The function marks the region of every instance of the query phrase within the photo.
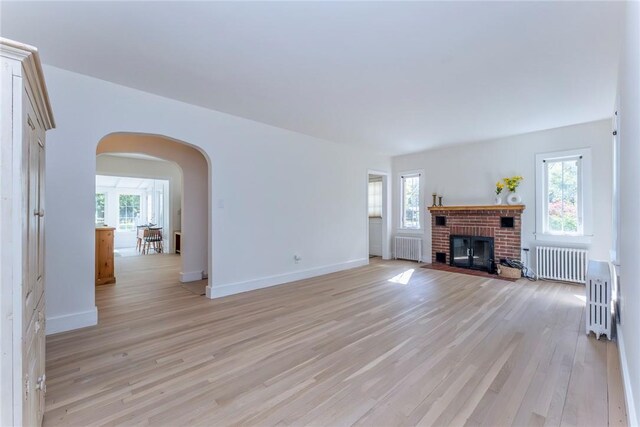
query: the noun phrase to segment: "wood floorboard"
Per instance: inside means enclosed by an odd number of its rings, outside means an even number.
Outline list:
[[[627,426],[616,344],[584,335],[582,286],[550,282],[508,281],[419,268],[416,263],[372,259],[369,266],[214,300],[199,295],[199,283],[190,290],[177,282],[180,257],[171,255],[148,257],[122,257],[116,260],[118,283],[97,288],[98,326],[47,337],[47,378],[45,425],[115,426],[120,425],[315,425],[340,426],[478,425]]]

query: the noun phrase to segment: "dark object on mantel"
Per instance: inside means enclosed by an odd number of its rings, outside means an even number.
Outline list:
[[[433,194],[432,195],[433,201],[432,205],[433,207],[437,206],[436,200],[437,196],[435,193]]]
[[[438,199],[439,197],[439,202],[438,206],[441,207],[443,206],[442,202],[443,196],[439,196]]]

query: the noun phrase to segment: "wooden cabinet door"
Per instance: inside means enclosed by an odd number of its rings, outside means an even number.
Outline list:
[[[24,149],[26,154],[23,178],[26,182],[24,183],[26,216],[24,222],[26,238],[24,255],[23,305],[23,390],[24,397],[23,416],[23,425],[40,425],[44,412],[44,393],[46,388],[45,365],[44,262],[44,129],[36,115],[27,91],[25,96],[26,120],[24,127],[25,137]]]
[[[27,426],[33,426],[38,425],[37,420],[37,392],[36,390],[38,374],[37,369],[38,367],[36,349],[36,335],[33,328],[28,328],[26,337],[24,359],[24,373],[23,378],[24,382],[23,389],[24,396],[23,407],[23,421],[22,425]]]
[[[23,426],[39,426],[43,419],[45,404],[46,381],[45,370],[45,328],[44,305],[44,298],[41,298],[35,313],[26,331],[24,338],[24,360],[23,365],[24,373],[23,377],[24,381]]]
[[[37,121],[31,102],[25,102],[27,106],[25,128],[26,142],[25,151],[27,155],[24,177],[26,181],[25,185],[26,205],[26,241],[25,247],[26,251],[24,259],[26,263],[23,269],[24,273],[23,288],[23,331],[29,325],[39,299],[37,287],[39,274],[37,270],[38,254],[38,231],[40,223],[39,189],[39,157]]]
[[[23,287],[24,303],[24,325],[27,326],[36,308],[37,303],[44,292],[44,157],[44,130],[36,118],[32,106],[28,102],[27,121],[26,128],[28,145],[27,190],[28,205],[27,210],[27,276]]]
[[[44,292],[44,225],[45,221],[44,196],[44,174],[45,158],[44,131],[40,126],[37,130],[36,143],[32,148],[37,152],[33,167],[36,168],[36,187],[34,190],[36,198],[38,216],[34,215],[35,222],[35,229],[34,246],[35,258],[33,266],[34,270],[34,278],[35,282],[34,291],[37,300],[39,300]]]
[[[37,425],[41,425],[43,419],[45,408],[46,381],[45,368],[45,355],[46,335],[44,305],[44,296],[43,296],[39,305],[40,306],[35,315],[39,326],[36,329],[36,358],[37,370],[36,397],[35,410]]]
[[[38,302],[44,291],[44,168],[45,164],[44,137],[44,129],[37,120],[29,101],[27,114],[28,150],[28,176],[27,192],[28,196],[27,221],[27,276],[23,289],[25,305],[24,316],[24,326],[28,325]]]

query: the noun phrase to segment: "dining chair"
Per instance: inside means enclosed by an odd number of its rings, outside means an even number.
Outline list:
[[[136,249],[139,253],[143,251],[143,240],[145,236],[145,232],[149,227],[146,225],[139,225],[138,227],[137,225],[136,245]]]
[[[148,254],[151,247],[152,247],[156,253],[163,253],[162,240],[162,228],[149,228],[144,231],[143,243],[143,247],[142,254]]]

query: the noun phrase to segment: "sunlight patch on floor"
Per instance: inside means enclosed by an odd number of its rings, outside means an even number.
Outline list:
[[[397,275],[390,279],[389,278],[389,282],[405,285],[409,282],[415,270],[416,269],[409,269]]]

